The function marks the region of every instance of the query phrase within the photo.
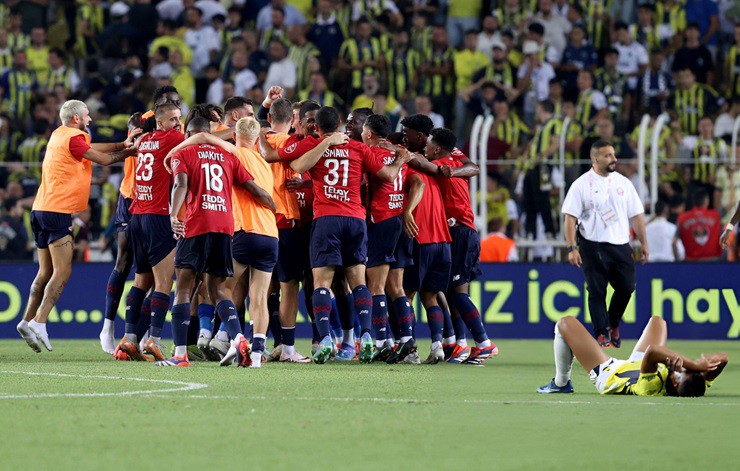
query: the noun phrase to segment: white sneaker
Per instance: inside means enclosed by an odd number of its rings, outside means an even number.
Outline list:
[[[149,332],[147,331],[139,342],[139,345],[140,351],[144,351],[144,349],[149,338]],[[158,344],[161,348],[161,345],[158,341],[157,346]]]
[[[235,362],[237,355],[236,341],[232,341],[228,349],[221,360],[219,364],[221,366],[229,366]],[[213,340],[217,340],[219,342],[223,342],[219,340],[214,338]]]
[[[23,339],[25,340],[29,347],[37,353],[41,352],[36,336],[31,329],[27,326],[22,326],[20,322],[16,328],[16,329]]]
[[[211,352],[212,356],[219,360],[223,358],[227,353],[230,349],[230,345],[228,341],[224,341],[215,337],[210,340],[208,347]]]
[[[104,329],[100,332],[99,336],[101,347],[104,352],[113,355],[115,348],[116,344],[113,329]]]
[[[431,351],[429,356],[424,362],[424,364],[436,364],[440,362],[444,362],[444,351],[441,345]]]
[[[267,356],[265,362],[277,361],[281,359],[283,348],[282,344],[280,344],[271,351],[270,352]]]
[[[40,332],[36,330],[35,331],[29,322],[29,328],[40,342],[41,342],[48,351],[52,351],[53,350],[49,339],[48,333],[42,332]]]
[[[281,353],[279,360],[280,362],[299,363],[310,363],[311,359],[300,354],[300,353],[296,351],[292,354],[286,354],[285,352]]]
[[[259,352],[251,352],[250,355],[251,363],[248,368],[261,368],[262,360],[262,354]]]
[[[406,356],[401,362],[401,363],[406,364],[413,364],[417,365],[421,363],[421,362],[420,358],[417,352],[415,352]]]

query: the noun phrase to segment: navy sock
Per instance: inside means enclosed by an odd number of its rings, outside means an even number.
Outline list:
[[[373,304],[372,307],[372,323],[376,340],[385,340],[387,337],[387,301],[385,295],[377,295],[372,297]]]
[[[187,345],[196,345],[198,340],[199,332],[199,325],[198,318],[192,315],[191,311],[191,322],[190,322],[187,334]]]
[[[341,327],[344,330],[349,330],[354,328],[354,299],[351,294],[344,296],[340,296],[336,298],[337,305]]]
[[[151,297],[147,297],[144,301],[141,308],[140,313],[139,320],[136,327],[136,331],[137,339],[142,339],[148,330],[151,324],[152,320]]]
[[[152,312],[151,329],[150,336],[161,338],[162,329],[164,325],[170,301],[170,296],[167,294],[159,292],[154,292],[151,298],[151,306]]]
[[[283,345],[291,346],[295,346],[295,327],[286,328],[284,327],[281,329],[282,333],[282,341]]]
[[[395,301],[387,304],[388,310],[388,316],[387,323],[393,335],[394,339],[398,340],[400,337],[400,330],[398,322],[398,319],[395,308]]]
[[[229,300],[223,300],[216,305],[216,310],[230,338],[235,339],[237,335],[242,333],[241,325],[240,325],[236,308],[233,302]]]
[[[458,341],[466,339],[466,334],[465,329],[466,327],[464,321],[461,316],[457,315],[459,316],[452,317],[452,322],[456,339]]]
[[[206,329],[213,332],[213,320],[215,316],[215,307],[211,305],[202,303],[198,305],[199,329]]]
[[[282,342],[281,335],[281,328],[279,316],[280,301],[280,297],[278,293],[273,293],[268,296],[268,305],[269,321],[268,328],[274,339],[273,347],[277,347]]]
[[[355,312],[353,327],[355,339],[359,339],[361,335],[366,331],[362,329],[362,327],[360,322],[359,315]]]
[[[330,314],[330,318],[329,318],[331,329],[335,336],[341,337],[343,335],[342,330],[342,326],[338,307],[336,298],[332,296],[331,300],[332,304],[332,308]]]
[[[453,324],[450,313],[447,309],[445,309],[440,306],[443,312],[444,317],[443,334],[443,338],[447,338],[451,337],[455,335]]]
[[[263,352],[264,352],[265,348],[265,338],[263,337],[254,337],[254,338],[251,344],[251,351],[256,353]]]
[[[372,316],[373,298],[367,286],[363,285],[359,285],[353,290],[354,304],[354,311],[359,320],[361,330],[360,335],[371,331],[373,323],[372,320]],[[357,330],[355,326],[355,333],[357,336]]]
[[[132,286],[126,298],[125,332],[127,334],[135,334],[137,325],[140,317],[140,313],[143,302],[147,292],[134,286]]]
[[[406,296],[403,296],[396,299],[393,303],[394,310],[396,314],[398,329],[397,339],[406,336],[413,336],[412,326],[413,324],[413,316],[410,304]]]
[[[474,340],[478,343],[488,340],[488,337],[480,315],[479,311],[472,301],[467,293],[457,293],[453,295],[453,302],[460,315],[473,336]]]
[[[438,306],[431,306],[428,308],[426,308],[428,323],[431,335],[432,342],[442,341],[443,330],[444,326],[444,315],[442,309]]]
[[[331,300],[331,296],[329,290],[324,288],[320,288],[315,290],[312,297],[312,301],[315,317],[315,321],[318,332],[322,340],[326,337],[330,335],[330,325],[329,318],[332,307]]]
[[[105,319],[111,320],[115,319],[125,283],[127,277],[114,269],[110,274],[106,290],[105,307]]]
[[[319,334],[318,329],[315,322],[311,322],[312,332],[312,343],[320,342],[321,338]]]
[[[187,346],[187,337],[190,320],[190,311],[191,307],[190,303],[184,303],[173,306],[172,311],[172,321],[173,338],[175,346]]]

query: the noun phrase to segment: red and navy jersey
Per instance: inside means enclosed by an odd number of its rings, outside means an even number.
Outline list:
[[[450,178],[440,175],[436,177],[439,184],[443,199],[446,216],[448,220],[454,219],[455,222],[466,226],[475,229],[474,219],[470,199],[470,193],[467,179],[455,177]],[[432,161],[435,165],[456,168],[463,166],[462,161],[451,155],[447,157]]]
[[[130,208],[131,214],[147,214],[168,215],[171,185],[171,177],[164,165],[164,160],[167,154],[184,140],[184,136],[180,131],[173,129],[169,131],[156,131],[149,133],[142,138],[136,159],[136,164],[133,201]]]
[[[402,215],[405,201],[404,184],[407,172],[407,166],[403,165],[399,170],[397,177],[391,182],[387,182],[376,177],[372,177],[370,182],[371,200],[370,207],[372,222],[378,223],[396,216]],[[395,152],[375,145],[371,150],[377,157],[381,159],[384,165],[391,165],[396,160]]]
[[[232,208],[232,191],[234,182],[238,185],[254,179],[234,155],[218,147],[203,144],[185,147],[172,158],[173,174],[186,173],[188,178],[187,210],[185,218],[185,237],[189,238],[206,233],[220,233],[233,235],[234,223]]]
[[[366,211],[362,204],[361,197],[361,185],[364,173],[376,174],[384,167],[383,161],[372,152],[365,144],[355,141],[351,141],[345,145],[331,147],[324,153],[317,163],[309,172],[313,181],[314,197],[314,218],[326,216],[341,216],[365,219]]]
[[[312,136],[300,136],[293,134],[285,143],[284,147],[278,149],[278,157],[284,162],[289,162],[299,158],[300,157],[317,146],[320,140]]]
[[[439,185],[435,177],[408,168],[408,179],[413,175],[418,175],[425,184],[425,187],[422,199],[413,212],[414,219],[419,229],[416,239],[419,244],[427,244],[451,242],[451,238],[445,215],[442,196]]]

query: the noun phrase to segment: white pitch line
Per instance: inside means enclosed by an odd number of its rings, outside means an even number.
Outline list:
[[[0,374],[15,374],[33,376],[46,376],[75,378],[117,380],[141,382],[154,383],[161,383],[180,386],[178,387],[161,389],[143,390],[125,391],[105,393],[41,393],[10,395],[0,395],[0,399],[24,399],[66,397],[99,397],[120,396],[149,395],[166,393],[192,391],[207,388],[208,384],[170,380],[129,377],[103,376],[104,375],[84,375],[55,373],[0,370]]]

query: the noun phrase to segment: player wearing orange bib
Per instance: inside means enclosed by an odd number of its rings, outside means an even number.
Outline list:
[[[124,165],[124,177],[120,186],[120,191],[115,218],[115,223],[117,231],[117,252],[115,264],[108,281],[106,292],[105,309],[105,319],[99,336],[102,348],[106,353],[113,354],[116,344],[114,336],[114,321],[119,305],[124,285],[133,263],[133,255],[130,251],[127,230],[131,215],[129,208],[133,200],[137,161],[136,157],[126,158]],[[180,108],[181,104],[181,99],[176,89],[171,86],[163,86],[155,90],[153,97],[154,109],[165,103],[170,103]],[[150,130],[155,129],[154,110],[150,110],[140,116],[142,124],[149,120]],[[145,300],[145,306],[149,303]]]
[[[69,100],[62,105],[60,112],[61,125],[52,133],[47,146],[42,168],[41,182],[31,211],[31,223],[38,252],[39,270],[31,286],[29,298],[24,317],[17,326],[17,330],[35,352],[40,352],[39,339],[50,352],[52,348],[46,330],[46,322],[50,312],[58,300],[71,273],[74,246],[71,214],[86,210],[89,197],[93,162],[107,166],[137,153],[133,141],[140,131],[131,134],[124,143],[91,144],[90,137],[86,130],[91,121],[88,108],[83,101]]]

